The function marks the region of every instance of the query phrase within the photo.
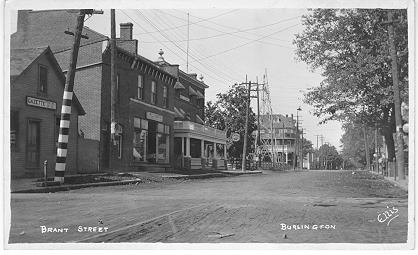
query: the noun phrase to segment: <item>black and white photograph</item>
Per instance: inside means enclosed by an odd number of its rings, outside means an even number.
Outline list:
[[[78,248],[101,249],[130,247],[134,249],[215,248],[242,249],[263,248],[279,250],[285,248],[338,249],[415,249],[415,156],[416,2],[412,0],[386,1],[230,1],[82,1],[4,1],[2,117],[3,135],[3,249],[65,249]]]

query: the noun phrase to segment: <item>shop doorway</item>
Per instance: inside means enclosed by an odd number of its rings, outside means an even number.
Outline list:
[[[26,166],[29,168],[36,168],[40,167],[39,161],[40,159],[40,121],[34,120],[29,120],[28,123],[27,132],[26,153]]]
[[[148,122],[148,132],[147,151],[147,162],[154,163],[156,163],[156,148],[157,128],[157,122],[150,120]]]

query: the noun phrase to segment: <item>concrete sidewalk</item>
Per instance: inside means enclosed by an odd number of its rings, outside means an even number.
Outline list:
[[[408,191],[408,179],[404,180],[395,179],[394,177],[384,176],[381,174],[372,171],[368,171],[371,173],[378,176],[382,176],[385,180],[387,180],[393,184],[397,186],[403,190]]]

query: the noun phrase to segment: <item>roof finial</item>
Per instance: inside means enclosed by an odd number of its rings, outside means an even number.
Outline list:
[[[158,61],[165,61],[163,57],[164,52],[161,48],[160,51],[157,53],[161,56],[158,58]]]
[[[203,78],[204,78],[202,74],[200,74],[199,78],[203,83]]]

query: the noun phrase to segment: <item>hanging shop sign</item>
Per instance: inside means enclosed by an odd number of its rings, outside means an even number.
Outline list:
[[[159,122],[163,122],[163,116],[152,112],[146,112],[146,118],[152,120]]]
[[[43,108],[47,109],[56,110],[56,104],[55,102],[42,99],[31,97],[27,96],[26,99],[27,106],[28,105]]]

